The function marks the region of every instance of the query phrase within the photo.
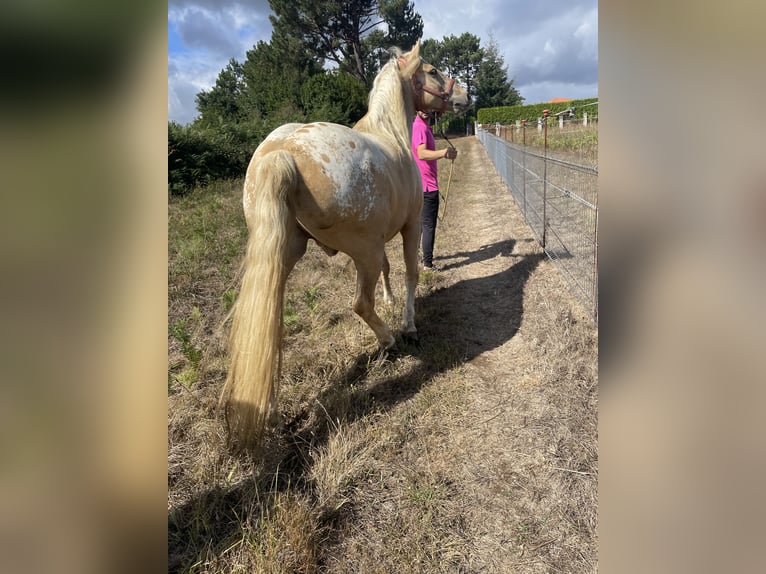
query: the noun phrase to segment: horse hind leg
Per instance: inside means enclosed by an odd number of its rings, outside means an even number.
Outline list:
[[[374,310],[375,287],[382,268],[382,259],[374,258],[367,258],[364,260],[354,259],[357,270],[357,287],[353,310],[365,321],[375,334],[381,346],[386,349],[390,348],[394,345],[395,339],[390,329],[380,318]]]
[[[383,259],[382,270],[383,297],[384,301],[387,305],[393,305],[395,301],[392,291],[389,278],[390,270],[390,265],[388,259],[384,251]]]
[[[294,267],[306,252],[309,237],[297,223],[289,227],[287,243],[285,252],[284,265],[285,271],[283,283],[280,290],[283,294],[287,281],[287,279]],[[280,364],[278,370],[279,376],[276,378],[274,391],[271,395],[269,405],[269,423],[274,426],[278,421],[277,399],[279,390],[279,382],[281,378],[281,352],[279,358]]]
[[[420,220],[418,219],[403,228],[401,232],[403,243],[403,248],[406,273],[406,297],[403,312],[403,333],[405,337],[417,340],[417,332],[414,320],[415,311],[414,307],[415,295],[419,277],[418,251],[420,240],[421,231]]]

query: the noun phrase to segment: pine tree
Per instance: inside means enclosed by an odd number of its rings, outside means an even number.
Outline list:
[[[353,0],[342,2],[331,0],[268,0],[275,15],[269,16],[276,34],[301,39],[317,57],[335,62],[341,70],[349,73],[365,85],[370,84],[377,59],[373,53],[422,35],[422,19],[414,10],[413,3],[406,0]],[[388,32],[383,32],[381,24],[387,24]]]
[[[232,58],[227,65],[219,74],[213,87],[208,91],[200,91],[195,98],[196,105],[200,115],[198,121],[205,125],[215,125],[225,122],[236,122],[241,119],[242,111],[240,107],[240,97],[244,86],[242,65]]]
[[[476,109],[491,107],[519,105],[524,100],[513,85],[513,80],[508,80],[507,68],[494,38],[491,34],[488,44],[484,51],[484,57],[478,69],[475,82],[476,92]]]

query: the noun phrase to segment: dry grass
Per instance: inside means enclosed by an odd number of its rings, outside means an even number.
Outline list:
[[[238,184],[231,184],[170,203],[169,402],[169,564],[172,572],[592,572],[596,570],[597,413],[596,329],[566,289],[554,268],[541,254],[476,139],[464,138],[454,141],[461,153],[453,173],[447,219],[438,224],[436,254],[444,272],[422,274],[416,306],[420,345],[398,341],[396,352],[378,352],[374,335],[351,311],[355,270],[343,253],[329,259],[313,243],[289,279],[285,311],[286,339],[278,425],[270,431],[258,456],[233,456],[224,449],[223,429],[214,409],[226,369],[225,347],[218,327],[230,305],[245,237]],[[388,249],[395,293],[403,297],[402,243],[396,239]],[[381,303],[381,315],[393,326],[401,322],[400,307],[387,308]]]

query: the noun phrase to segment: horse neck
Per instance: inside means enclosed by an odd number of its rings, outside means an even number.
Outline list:
[[[390,61],[381,71],[376,78],[369,99],[368,113],[356,124],[355,129],[371,134],[385,135],[393,138],[402,151],[409,154],[411,146],[412,123],[415,116],[414,102],[400,78],[396,61]]]

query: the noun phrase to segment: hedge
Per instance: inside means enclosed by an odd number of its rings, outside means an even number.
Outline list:
[[[543,110],[548,109],[550,117],[557,113],[574,107],[574,117],[581,120],[583,112],[587,112],[589,117],[598,117],[598,98],[590,98],[565,102],[545,103],[479,109],[477,113],[477,122],[483,124],[492,124],[499,123],[503,125],[508,125],[524,118],[528,122],[536,122],[538,118],[543,117]],[[585,104],[594,104],[586,107]]]
[[[168,122],[168,190],[171,195],[183,194],[198,186],[204,186],[220,179],[234,178],[243,176],[253,151],[263,136],[247,124],[225,124],[216,129],[182,125],[172,122]]]

